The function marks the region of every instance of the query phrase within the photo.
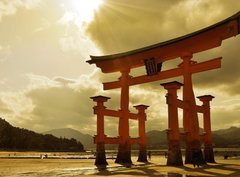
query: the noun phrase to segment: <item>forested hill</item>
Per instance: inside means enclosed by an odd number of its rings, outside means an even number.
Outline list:
[[[58,138],[52,135],[47,134],[45,135],[33,132],[26,129],[18,128],[11,125],[6,121],[4,119],[0,118],[0,149],[5,150],[20,150],[25,151],[29,150],[44,151],[84,151],[84,148],[82,144],[75,139]]]
[[[212,137],[213,145],[214,147],[223,148],[231,148],[229,147],[239,148],[240,146],[240,128],[236,127],[231,127],[227,129],[215,130],[217,131],[212,131]],[[165,130],[162,131],[154,130],[146,133],[148,145],[148,147],[154,149],[163,148],[167,148],[167,134]],[[199,130],[203,132],[203,129],[201,129]],[[182,130],[181,128],[180,132]]]

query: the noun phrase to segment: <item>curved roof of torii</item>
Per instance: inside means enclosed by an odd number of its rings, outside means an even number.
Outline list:
[[[205,28],[183,36],[173,39],[152,45],[137,49],[121,53],[111,55],[99,56],[90,56],[91,60],[86,61],[90,64],[96,64],[105,73],[120,71],[124,68],[134,68],[139,67],[144,65],[144,60],[149,58],[154,57],[160,62],[172,59],[183,56],[190,53],[191,54],[203,51],[220,46],[222,41],[223,40],[231,37],[240,34],[240,10],[239,12],[224,20]]]

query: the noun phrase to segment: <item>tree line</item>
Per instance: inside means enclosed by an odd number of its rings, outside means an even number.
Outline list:
[[[5,119],[0,118],[0,149],[5,150],[16,150],[27,151],[31,150],[38,151],[76,151],[84,151],[84,148],[81,142],[79,142],[75,139],[58,138],[52,135],[48,134],[45,135],[34,132],[26,129],[11,126],[7,121],[3,120]]]

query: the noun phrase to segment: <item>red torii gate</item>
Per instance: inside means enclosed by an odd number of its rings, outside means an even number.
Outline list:
[[[127,52],[112,55],[100,56],[90,56],[92,60],[86,61],[90,64],[94,64],[101,69],[103,73],[121,72],[121,76],[118,81],[103,83],[104,90],[108,90],[117,88],[121,88],[121,92],[120,109],[121,113],[119,123],[119,148],[116,162],[125,163],[131,163],[131,141],[129,135],[129,120],[130,116],[129,109],[129,86],[161,80],[180,76],[184,76],[183,84],[176,82],[162,84],[168,91],[167,103],[169,106],[169,148],[168,165],[182,165],[181,153],[179,143],[182,138],[186,141],[186,154],[185,163],[192,163],[192,155],[194,154],[199,159],[199,163],[214,162],[214,158],[212,150],[209,102],[214,96],[206,95],[198,98],[203,102],[203,106],[197,106],[192,86],[192,74],[218,68],[221,68],[221,57],[199,63],[192,60],[192,54],[204,51],[221,46],[222,40],[238,35],[240,32],[240,11],[234,15],[220,22],[208,27],[190,34],[164,42]],[[201,148],[198,118],[197,112],[204,113],[204,129],[206,133],[204,137],[205,150],[205,160],[203,157]],[[162,63],[177,58],[181,58],[182,62],[177,68],[161,71]],[[178,125],[178,116],[176,111],[178,107],[183,109],[183,123],[185,134],[179,134]],[[147,74],[141,76],[133,77],[129,75],[131,69],[145,66],[147,70]],[[178,100],[176,90],[183,85],[183,101]]]

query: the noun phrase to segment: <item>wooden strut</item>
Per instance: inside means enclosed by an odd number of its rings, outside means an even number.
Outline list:
[[[104,102],[108,102],[106,101],[111,98],[108,97],[100,96],[91,97],[97,104],[98,105],[94,106],[94,112],[97,116],[97,134],[94,138],[94,143],[97,144],[97,149],[95,165],[100,166],[105,166],[108,164],[106,160],[105,149],[105,144],[118,144],[126,148],[125,145],[126,145],[124,141],[127,141],[129,146],[132,144],[138,144],[139,146],[139,154],[138,161],[141,162],[147,162],[146,142],[145,127],[146,116],[145,111],[145,110],[149,107],[145,105],[141,105],[133,106],[137,109],[138,113],[128,113],[129,115],[128,119],[138,120],[139,128],[139,137],[137,138],[132,138],[128,137],[129,135],[125,138],[121,131],[120,133],[119,131],[119,137],[109,137],[104,134],[104,116],[108,116],[115,117],[119,118],[119,120],[123,119],[124,112],[121,110],[112,110],[108,109],[104,106]],[[119,162],[117,161],[116,163],[120,163],[124,164],[131,163],[131,157],[128,151],[127,152],[122,150],[123,149],[119,149],[118,159],[115,160],[122,160]],[[129,129],[126,129],[124,132],[128,131],[129,134]],[[122,125],[125,125],[125,121],[124,124]]]
[[[186,101],[177,99],[177,89],[184,85],[176,81],[172,82],[161,84],[168,92],[166,96],[166,101],[168,105],[168,140],[169,144],[168,149],[168,154],[167,165],[172,166],[179,166],[183,165],[181,152],[180,145],[180,141],[188,142],[189,137],[189,133],[180,133],[179,130],[178,119],[178,115],[177,108],[180,108],[184,110],[188,110],[192,107],[187,99]],[[214,97],[210,95],[205,95],[197,97],[203,104],[200,106],[196,104],[197,112],[199,113],[203,113],[204,132],[201,136],[204,143],[204,160],[210,163],[215,163],[214,154],[213,152],[212,141],[211,125],[210,118],[210,102]],[[188,157],[190,161],[187,163],[192,163],[192,156]],[[191,149],[188,152],[193,153]],[[197,147],[194,147],[195,152]],[[201,156],[199,160],[203,159]]]
[[[146,75],[134,77],[129,78],[128,81],[129,86],[131,86],[146,83],[157,81],[180,76],[183,75],[183,70],[180,66],[180,68],[176,68],[168,70],[162,71],[159,74],[155,75],[150,75],[152,76]],[[196,73],[219,68],[221,67],[221,61],[222,57],[219,57],[208,61],[207,61],[191,65],[190,73]],[[109,90],[118,88],[122,88],[121,87],[120,81],[115,81],[111,82],[103,83],[103,86],[104,90]]]

